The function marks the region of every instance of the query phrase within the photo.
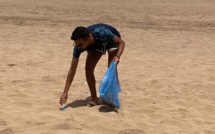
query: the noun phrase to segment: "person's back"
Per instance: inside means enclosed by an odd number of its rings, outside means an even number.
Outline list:
[[[89,31],[89,32],[93,31],[97,28],[102,27],[109,29],[113,34],[118,36],[120,38],[121,37],[119,33],[116,28],[113,27],[107,24],[99,23],[97,24],[95,24],[87,27],[87,28]]]

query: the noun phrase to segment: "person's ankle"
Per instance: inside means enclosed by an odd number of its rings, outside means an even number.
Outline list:
[[[96,99],[94,99],[91,101],[97,105],[98,104],[98,100]]]

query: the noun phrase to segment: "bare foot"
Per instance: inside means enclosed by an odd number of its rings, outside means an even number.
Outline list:
[[[92,107],[99,104],[98,103],[97,101],[96,101],[91,101],[85,106]]]

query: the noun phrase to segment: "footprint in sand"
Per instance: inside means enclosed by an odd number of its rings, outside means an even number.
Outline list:
[[[4,121],[0,121],[0,126],[7,126],[7,123]]]
[[[7,95],[7,97],[11,97],[20,98],[27,98],[32,97],[30,95],[23,93],[15,93]]]
[[[55,80],[55,79],[49,76],[45,76],[41,79],[44,81],[50,82],[54,82]]]
[[[35,122],[27,121],[29,122],[25,122],[29,125],[40,125],[38,126],[43,125],[46,123],[44,122]]]
[[[119,134],[143,134],[146,133],[142,130],[138,129],[124,129],[126,130],[122,130]]]
[[[5,130],[1,130],[0,133],[1,134],[11,134],[15,133],[11,130],[13,129],[3,129]]]
[[[17,64],[7,64],[7,66],[15,66]]]
[[[68,130],[70,129],[77,130],[82,130],[82,128],[75,126],[71,124],[65,124],[67,123],[63,124],[59,124],[54,127],[54,129]]]
[[[12,83],[16,83],[25,82],[23,80],[13,80]]]

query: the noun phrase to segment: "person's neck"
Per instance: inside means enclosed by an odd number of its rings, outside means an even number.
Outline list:
[[[95,42],[95,36],[94,38],[93,34],[90,33],[90,44],[94,44]]]

